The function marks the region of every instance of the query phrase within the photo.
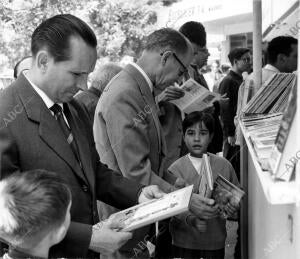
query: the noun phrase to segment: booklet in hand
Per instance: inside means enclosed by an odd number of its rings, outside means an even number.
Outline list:
[[[199,186],[199,194],[207,198],[210,198],[212,194],[213,188],[213,179],[212,172],[210,164],[208,155],[207,154],[203,154],[203,161],[201,166],[201,170]]]
[[[180,214],[189,210],[189,205],[193,188],[193,185],[191,185],[186,187],[164,195],[161,199],[154,199],[150,201],[140,204],[117,213],[114,215],[121,214],[121,221],[123,221],[125,225],[121,231],[131,231],[164,219]]]
[[[235,204],[238,205],[245,194],[245,192],[230,182],[222,176],[218,175],[217,179],[215,180],[213,194],[212,192],[212,197],[219,206],[221,214],[223,218],[227,218],[228,216],[226,212],[226,207],[227,203]]]
[[[220,100],[220,94],[215,93],[210,91],[203,86],[196,82],[194,79],[190,78],[190,79],[183,83],[180,87],[184,92],[184,96],[178,99],[170,101],[172,103],[176,105],[182,112],[186,113],[190,113],[196,111],[201,111],[207,108],[212,106],[215,101]]]

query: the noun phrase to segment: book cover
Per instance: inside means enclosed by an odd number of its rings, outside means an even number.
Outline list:
[[[218,174],[218,176],[214,183],[214,189],[212,193],[212,197],[219,206],[221,214],[223,218],[227,218],[228,216],[225,209],[226,205],[230,202],[233,204],[239,204],[242,198],[245,194],[246,193],[230,182],[222,176]]]
[[[169,101],[174,104],[182,111],[186,113],[190,113],[196,111],[200,111],[212,106],[215,101],[220,99],[220,94],[215,93],[210,91],[203,86],[196,82],[194,79],[190,78],[190,79],[183,83],[180,87],[184,92],[184,96],[181,98],[175,100]]]
[[[125,231],[131,231],[153,223],[188,211],[189,207],[190,200],[193,188],[193,185],[191,185],[186,187],[164,195],[162,198],[153,200],[140,204],[119,212],[116,214],[120,214],[125,226],[122,230]]]

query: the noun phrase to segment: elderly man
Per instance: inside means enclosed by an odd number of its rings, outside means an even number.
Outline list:
[[[17,79],[17,78],[23,71],[27,71],[31,68],[32,64],[32,56],[27,56],[23,58],[19,61],[17,63],[14,68],[14,78]]]
[[[76,94],[75,99],[81,103],[87,108],[88,112],[90,115],[92,123],[93,123],[95,110],[99,99],[106,86],[115,75],[119,73],[122,69],[122,67],[114,63],[110,62],[103,65],[100,65],[98,69],[92,73],[91,84],[91,85],[88,90],[83,91],[77,95]]]
[[[88,25],[78,18],[71,15],[57,15],[41,23],[33,33],[31,41],[31,48],[33,59],[33,64],[30,70],[24,73],[9,87],[4,90],[0,95],[0,180],[16,171],[21,172],[40,168],[59,173],[69,185],[72,194],[71,223],[65,238],[61,243],[51,249],[48,257],[95,257],[95,252],[108,253],[114,252],[131,238],[132,234],[127,232],[119,232],[115,230],[121,223],[109,221],[99,225],[96,200],[100,199],[116,207],[122,209],[161,195],[156,186],[143,187],[138,183],[127,179],[115,173],[100,162],[94,143],[90,121],[86,110],[72,97],[80,90],[86,90],[88,74],[94,69],[96,58],[96,49],[97,41],[95,35]]]
[[[179,32],[170,28],[166,28],[155,31],[147,37],[143,52],[137,63],[128,64],[109,84],[105,89],[98,103],[95,114],[94,127],[94,135],[97,149],[102,162],[106,163],[112,168],[119,171],[130,179],[134,179],[145,185],[156,184],[164,191],[169,192],[175,189],[169,182],[174,183],[181,181],[169,175],[164,170],[164,160],[166,153],[165,143],[158,116],[158,109],[154,97],[154,92],[160,92],[181,79],[193,58],[193,50],[190,42]],[[206,205],[214,202],[209,199],[201,199],[198,194],[192,197],[191,210],[200,216],[204,217],[216,214],[217,208]],[[147,232],[145,229],[144,235],[137,234],[136,242],[142,240]],[[134,242],[131,247],[128,247],[128,252],[135,246]]]

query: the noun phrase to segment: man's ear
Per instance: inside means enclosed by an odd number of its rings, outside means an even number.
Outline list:
[[[168,50],[166,51],[165,51],[159,55],[161,55],[161,62],[162,66],[165,66],[166,63],[168,58],[172,55],[172,51]]]
[[[47,69],[49,64],[50,58],[48,52],[44,50],[42,50],[38,52],[36,56],[37,67],[43,72],[46,72]]]

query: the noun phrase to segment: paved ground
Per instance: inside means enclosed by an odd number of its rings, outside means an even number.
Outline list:
[[[225,244],[225,259],[233,259],[235,245],[236,243],[237,234],[236,234],[238,226],[238,223],[234,221],[227,221],[226,225],[227,233],[227,238]]]

